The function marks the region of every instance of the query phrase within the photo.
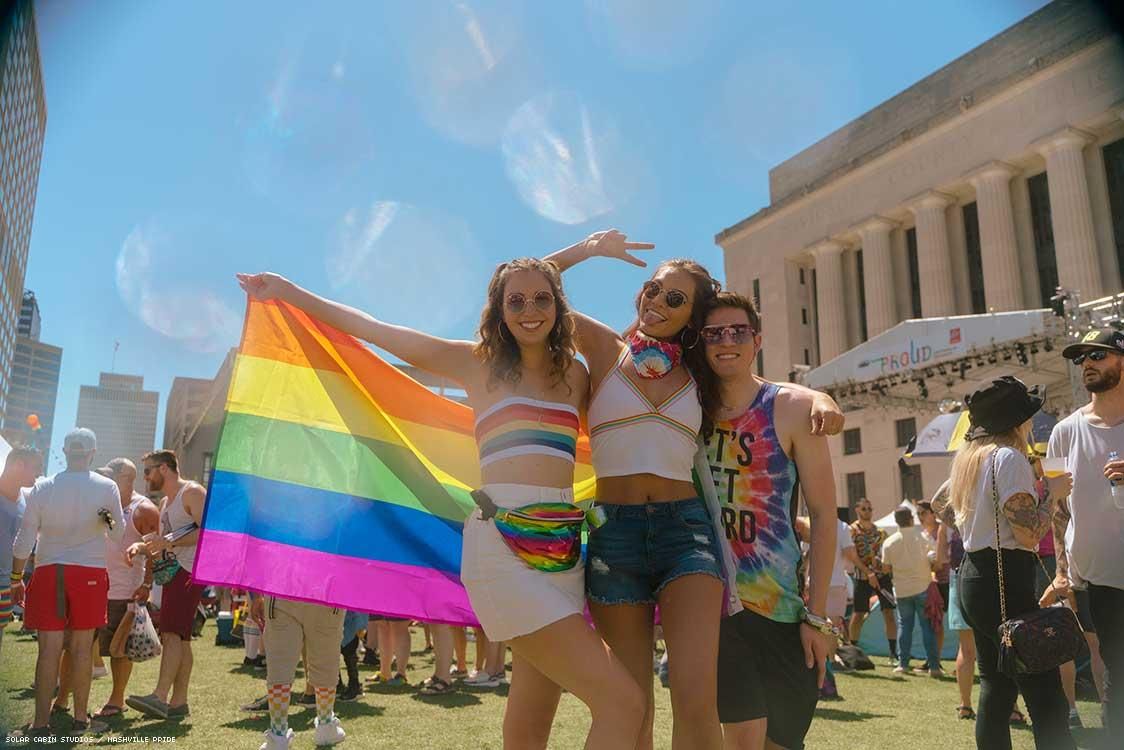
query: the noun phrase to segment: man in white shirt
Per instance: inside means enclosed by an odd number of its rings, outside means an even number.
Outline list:
[[[63,451],[67,462],[66,470],[36,483],[26,496],[26,511],[13,548],[13,577],[22,575],[27,557],[35,547],[38,561],[26,595],[25,626],[38,632],[35,719],[29,728],[32,735],[48,731],[52,694],[57,683],[60,657],[63,648],[65,631],[71,631],[70,649],[74,671],[74,730],[81,732],[102,727],[91,727],[87,709],[91,679],[93,631],[105,625],[108,584],[105,557],[105,536],[120,540],[125,528],[117,485],[90,470],[97,439],[92,431],[80,427],[65,435]],[[12,592],[22,600],[22,586]]]
[[[128,609],[129,602],[144,604],[148,600],[152,586],[152,572],[142,555],[131,562],[126,559],[126,551],[131,545],[142,542],[144,536],[158,532],[160,524],[159,510],[150,500],[133,490],[137,474],[136,466],[128,458],[115,458],[97,472],[116,482],[120,494],[125,531],[121,540],[106,539],[106,560],[109,579],[107,625],[99,631],[99,646],[102,657],[109,657],[113,683],[111,696],[96,717],[107,718],[121,714],[124,706],[125,692],[132,669],[132,663],[127,657],[111,657],[110,646],[114,635]]]
[[[1063,350],[1063,356],[1081,369],[1082,382],[1093,400],[1057,424],[1050,438],[1047,457],[1065,457],[1065,469],[1073,476],[1073,487],[1067,502],[1059,502],[1053,518],[1053,527],[1057,572],[1056,585],[1063,590],[1068,583],[1087,587],[1090,613],[1099,639],[1099,650],[1105,665],[1103,718],[1108,735],[1124,737],[1124,386],[1121,375],[1124,370],[1124,333],[1111,328],[1091,331]]]
[[[932,677],[942,677],[935,632],[925,613],[928,589],[932,580],[930,554],[935,549],[924,535],[921,528],[914,525],[913,510],[903,506],[895,510],[894,517],[899,529],[882,544],[881,557],[884,570],[893,574],[893,587],[896,600],[899,649],[899,665],[893,669],[895,674],[910,674],[909,664],[915,620],[920,620],[923,642],[926,654],[926,667]]]

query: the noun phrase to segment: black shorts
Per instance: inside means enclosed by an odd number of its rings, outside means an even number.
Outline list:
[[[749,610],[744,610],[721,621],[718,669],[718,709],[721,723],[731,724],[767,718],[767,738],[786,748],[801,748],[813,717],[818,697],[817,668],[807,669],[798,624],[776,622]]]
[[[880,589],[874,590],[865,578],[856,578],[854,592],[854,613],[870,613],[870,596],[877,594],[882,610],[890,610],[897,609],[894,601],[888,598],[883,592],[892,591],[892,574],[884,574],[877,577]]]
[[[1086,633],[1096,634],[1096,628],[1091,615],[1089,593],[1087,589],[1073,589],[1077,606],[1076,613],[1081,626]]]
[[[946,581],[942,583],[938,581],[937,585],[943,600],[942,609],[943,612],[947,612],[949,607],[950,583]]]

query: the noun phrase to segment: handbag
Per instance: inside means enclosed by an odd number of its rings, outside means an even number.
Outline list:
[[[1073,611],[1064,605],[1040,608],[1009,619],[1007,614],[1002,553],[1000,545],[999,504],[995,461],[993,453],[991,467],[992,491],[994,506],[1001,623],[998,628],[1000,668],[1008,676],[1048,672],[1075,658],[1084,643],[1084,636],[1079,622]],[[1036,551],[1035,556],[1045,573],[1045,567]]]
[[[549,573],[573,569],[581,558],[581,532],[587,513],[573,504],[561,502],[537,503],[510,509],[501,509],[480,489],[469,494],[481,510],[482,521],[492,519],[502,539],[513,554],[533,569]]]

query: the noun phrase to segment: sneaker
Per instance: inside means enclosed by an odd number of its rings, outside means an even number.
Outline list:
[[[264,655],[260,655],[252,660],[254,668],[260,670],[266,669],[266,658]]]
[[[353,684],[346,687],[343,691],[337,692],[337,700],[345,702],[351,702],[356,700],[363,692],[362,686],[358,684]]]
[[[333,716],[331,720],[322,724],[318,718],[315,722],[314,743],[317,746],[329,746],[338,744],[346,738],[346,734],[340,725],[338,717]]]
[[[161,700],[154,694],[143,696],[129,696],[126,700],[126,705],[136,710],[146,716],[167,719],[169,715],[169,705],[165,702]]]
[[[901,675],[905,675],[911,673],[904,666],[899,665],[894,667],[892,671],[893,674]]]
[[[184,718],[189,716],[190,712],[188,704],[184,704],[179,706],[169,706],[168,713],[168,718]]]
[[[466,678],[469,674],[467,670],[459,670],[454,667],[450,667],[449,677],[453,680],[462,680]]]
[[[485,686],[493,678],[484,670],[474,670],[468,677],[463,680],[465,685],[471,687],[478,687]]]
[[[92,669],[92,679],[100,679],[106,677],[108,674],[108,669],[104,666],[94,666]]]
[[[265,695],[251,702],[240,707],[240,711],[253,713],[268,712],[269,708],[269,696]]]
[[[1068,710],[1068,726],[1071,728],[1083,728],[1083,723],[1077,710],[1075,707]]]
[[[267,729],[264,733],[265,741],[258,750],[289,750],[292,744],[294,737],[294,731],[290,728],[284,736],[280,736]]]
[[[900,662],[899,657],[895,654],[891,654],[888,658],[886,665],[892,667],[898,666]]]

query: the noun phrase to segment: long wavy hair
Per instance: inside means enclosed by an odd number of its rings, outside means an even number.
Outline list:
[[[694,293],[691,303],[692,307],[689,321],[676,337],[683,346],[683,362],[697,385],[698,397],[703,415],[701,433],[705,439],[712,433],[716,416],[721,406],[720,383],[708,364],[700,336],[701,329],[705,326],[706,317],[721,288],[720,282],[713,278],[706,268],[694,260],[681,258],[664,261],[653,272],[652,278],[664,269],[680,270],[690,275],[694,284]],[[635,308],[639,317],[643,294],[643,289],[635,297]],[[639,326],[638,320],[628,331],[636,330]]]
[[[535,258],[520,258],[498,265],[488,285],[487,300],[481,316],[477,334],[479,339],[474,350],[476,355],[489,366],[489,387],[504,383],[515,385],[522,378],[522,366],[519,346],[503,318],[505,289],[509,275],[519,271],[535,271],[544,275],[554,296],[556,319],[547,339],[551,362],[549,373],[553,385],[564,383],[566,375],[576,356],[575,327],[572,312],[563,289],[560,272],[555,263]]]
[[[948,493],[949,497],[949,505],[955,515],[956,525],[961,529],[966,529],[969,520],[973,514],[979,488],[980,473],[987,458],[1001,447],[1010,447],[1021,455],[1026,455],[1031,423],[1027,422],[1001,434],[984,436],[964,443],[957,452],[951,467]],[[990,503],[990,484],[985,496]]]

